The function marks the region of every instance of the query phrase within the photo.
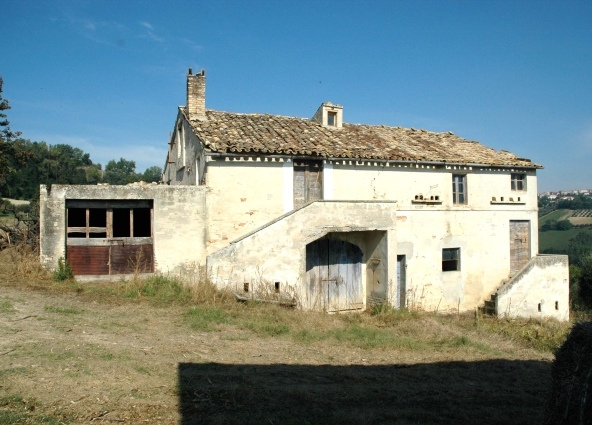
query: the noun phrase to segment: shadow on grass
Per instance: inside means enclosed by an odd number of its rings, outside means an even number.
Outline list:
[[[550,363],[541,361],[490,360],[478,362],[446,362],[425,364],[372,366],[290,365],[243,365],[182,363],[178,365],[179,405],[182,425],[201,423],[218,424],[490,424],[542,424],[550,386]]]

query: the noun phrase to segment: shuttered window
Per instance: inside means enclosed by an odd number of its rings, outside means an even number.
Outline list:
[[[323,199],[323,165],[322,161],[316,161],[294,160],[294,179],[293,183],[294,193],[294,208],[298,208],[312,201]]]

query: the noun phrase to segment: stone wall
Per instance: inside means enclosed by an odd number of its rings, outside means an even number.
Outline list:
[[[204,187],[187,186],[141,185],[136,184],[124,186],[101,185],[97,186],[67,185],[40,186],[40,259],[42,264],[51,269],[56,268],[59,257],[65,257],[66,243],[66,200],[153,200],[153,239],[156,270],[162,272],[175,272],[190,263],[205,265],[205,231],[206,227],[205,216],[205,191]]]

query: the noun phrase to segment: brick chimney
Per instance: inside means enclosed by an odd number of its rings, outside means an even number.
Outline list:
[[[202,69],[200,73],[193,75],[192,68],[189,68],[187,79],[187,111],[189,120],[206,120],[205,107],[205,70]]]

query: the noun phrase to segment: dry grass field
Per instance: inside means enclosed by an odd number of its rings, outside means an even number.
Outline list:
[[[242,304],[201,281],[158,276],[148,279],[97,283],[55,282],[39,268],[32,252],[7,250],[0,253],[0,424],[243,424],[541,424],[550,388],[550,372],[553,353],[567,333],[569,325],[554,322],[508,321],[464,315],[443,315],[378,308],[362,314],[329,315],[303,312],[265,304]]]

